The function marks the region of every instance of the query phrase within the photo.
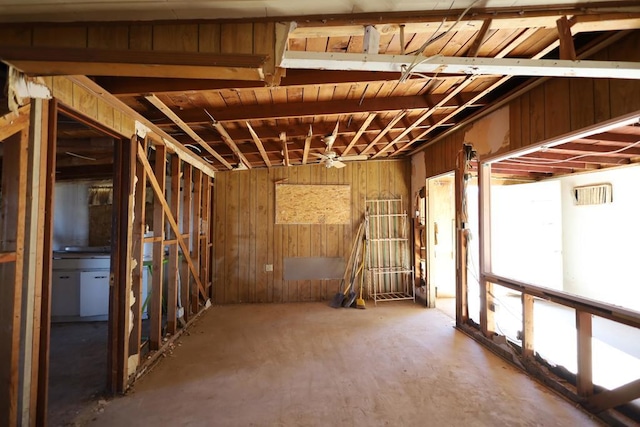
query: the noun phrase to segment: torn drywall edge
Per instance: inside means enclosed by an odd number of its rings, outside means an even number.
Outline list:
[[[52,97],[50,89],[45,84],[43,79],[39,77],[30,77],[13,67],[9,67],[8,90],[8,103],[10,111],[17,112],[19,108],[27,103],[32,99],[51,99]]]

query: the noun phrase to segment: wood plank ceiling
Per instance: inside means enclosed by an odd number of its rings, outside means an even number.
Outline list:
[[[318,162],[327,149],[324,137],[332,133],[338,123],[336,137],[331,148],[336,156],[356,155],[370,159],[398,158],[407,156],[452,126],[475,114],[526,81],[506,75],[414,74],[401,82],[400,73],[287,69],[279,85],[269,87],[258,81],[98,76],[93,78],[98,84],[205,159],[217,170],[239,168],[262,168]],[[511,10],[506,19],[482,9],[475,10],[454,25],[461,11],[443,12],[413,20],[411,14],[378,14],[375,26],[380,34],[377,51],[385,55],[412,54],[425,59],[433,56],[493,58],[558,58],[569,59],[574,52],[578,59],[589,56],[616,40],[621,32],[640,28],[640,11],[620,13],[614,7],[612,12],[597,14],[573,7],[574,16],[559,10],[539,11],[521,16]],[[301,20],[288,37],[288,51],[362,53],[366,42],[364,31],[368,16]],[[545,153],[547,161],[532,157],[532,163],[521,161],[513,169],[530,173],[559,173],[612,164],[612,160],[628,162],[636,147],[618,156],[597,154],[619,140],[593,142],[577,141],[567,151],[556,148]],[[571,158],[588,143],[595,154],[577,159]],[[549,160],[569,160],[573,163],[557,164]]]

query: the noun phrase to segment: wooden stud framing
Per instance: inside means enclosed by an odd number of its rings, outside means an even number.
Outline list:
[[[171,243],[169,249],[169,256],[167,272],[167,323],[166,332],[172,335],[176,333],[177,329],[178,284],[179,278],[178,272],[179,264],[179,249],[176,241]],[[171,213],[175,218],[179,218],[180,214],[180,206],[181,202],[180,191],[181,184],[180,179],[180,166],[181,162],[178,156],[172,155],[170,159],[171,177],[171,186],[170,201]]]
[[[38,366],[37,387],[36,414],[36,425],[45,425],[47,415],[48,397],[49,361],[50,346],[52,269],[53,247],[53,219],[56,158],[57,112],[57,101],[54,99],[49,102],[48,115],[47,136],[46,169],[44,178],[46,182],[44,209],[45,215],[43,229],[43,254],[40,334],[39,338],[40,342]]]
[[[456,241],[456,322],[458,325],[465,324],[468,319],[468,309],[467,292],[468,288],[467,275],[467,267],[468,245],[467,238],[468,228],[467,213],[462,210],[466,208],[466,204],[462,202],[467,195],[465,191],[465,181],[467,173],[467,169],[466,152],[464,148],[459,152],[457,161],[458,167],[455,172],[455,211],[456,219],[455,223]]]
[[[592,368],[592,314],[584,311],[576,310],[577,347],[577,391],[579,396],[584,397],[590,397],[593,393]]]
[[[26,178],[28,131],[24,130],[4,140],[3,145],[2,189],[3,201],[1,206],[3,222],[0,231],[0,250],[7,252],[15,252],[16,256],[15,262],[0,264],[0,321],[3,326],[0,331],[0,381],[3,385],[0,389],[0,424],[10,426],[19,425],[19,387],[20,339],[20,317],[22,302],[22,277],[23,271],[25,218],[23,214],[26,208]]]
[[[143,168],[137,165],[136,170],[135,198],[134,204],[133,247],[132,253],[136,261],[136,265],[133,271],[133,276],[132,291],[135,301],[131,308],[134,316],[133,323],[133,328],[129,337],[129,355],[140,354],[142,326],[142,309],[147,296],[143,294],[143,288],[144,272],[147,267],[144,264],[144,243],[148,243],[144,236],[146,229],[146,174]],[[147,139],[142,142],[145,151],[147,147]]]
[[[201,204],[202,188],[202,173],[197,169],[193,171],[194,188],[193,193],[193,206],[191,227],[191,255],[190,255],[195,267],[194,275],[202,273],[199,269],[200,263],[200,241],[201,219],[201,212],[202,208]],[[198,301],[198,289],[194,287],[191,293],[191,302],[192,312],[196,314],[199,310]]]
[[[138,160],[144,168],[149,182],[150,183],[155,195],[159,200],[165,213],[165,216],[176,236],[184,257],[194,278],[198,289],[203,297],[206,297],[206,292],[199,278],[197,270],[190,256],[189,257],[190,252],[184,238],[180,233],[179,228],[175,219],[171,214],[171,211],[160,185],[155,177],[153,170],[146,157],[146,153],[140,144],[137,151]]]
[[[302,163],[303,165],[307,164],[309,152],[310,150],[311,142],[313,135],[313,133],[311,125],[309,127],[309,131],[305,140],[303,155]]]
[[[36,418],[38,391],[38,377],[40,342],[41,302],[43,283],[43,259],[45,215],[45,200],[48,180],[46,180],[48,148],[48,102],[41,99],[33,99],[31,103],[27,167],[27,179],[26,210],[20,213],[25,216],[25,229],[22,294],[23,301],[21,313],[22,323],[21,341],[23,347],[21,351],[22,381],[21,379],[22,396],[21,409],[23,426],[32,424]]]
[[[208,248],[209,220],[209,208],[210,182],[207,176],[202,176],[201,203],[201,213],[199,242],[200,248],[199,259],[200,277],[209,295],[209,287],[211,284],[208,275],[208,270],[209,266],[208,262],[209,246]]]
[[[491,164],[481,164],[479,171],[479,217],[480,265],[480,324],[481,332],[488,337],[493,336],[495,327],[494,316],[493,291],[493,284],[486,279],[485,273],[491,272],[491,227],[490,212],[491,206],[490,202],[491,184]]]
[[[164,246],[163,241],[153,242],[152,274],[151,283],[151,301],[149,305],[150,333],[150,337],[149,341],[151,350],[158,350],[162,342],[162,314],[163,276],[164,268],[163,264],[164,258]],[[163,145],[155,145],[155,156],[154,175],[160,189],[160,192],[164,197],[166,184],[166,147]],[[163,205],[157,193],[154,198],[153,223],[153,229],[154,237],[158,237],[164,240],[164,227],[165,217]]]
[[[522,307],[522,356],[526,359],[533,360],[534,356],[534,296],[522,293],[521,297]]]
[[[191,227],[192,199],[193,195],[192,190],[192,173],[193,169],[192,165],[184,163],[183,167],[182,182],[182,210],[183,214],[182,221],[182,231],[187,246],[190,246],[192,242],[190,233]],[[190,290],[190,270],[186,258],[183,257],[181,265],[181,284],[180,295],[181,303],[184,308],[184,315],[185,321],[189,321],[191,317]],[[198,314],[195,311],[193,315]]]
[[[108,389],[114,393],[125,391],[128,375],[130,308],[130,296],[132,288],[132,258],[133,254],[132,249],[134,202],[134,183],[135,179],[137,138],[134,134],[130,142],[116,139],[115,144],[113,185],[114,191],[114,211],[112,217],[111,283],[109,297],[108,379]]]

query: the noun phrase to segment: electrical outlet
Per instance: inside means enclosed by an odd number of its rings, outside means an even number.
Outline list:
[[[265,271],[268,272],[272,272],[273,270],[273,264],[265,264]]]

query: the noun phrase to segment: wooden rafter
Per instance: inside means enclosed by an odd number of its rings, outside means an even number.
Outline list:
[[[2,46],[0,50],[0,57],[3,61],[28,74],[43,75],[72,75],[154,77],[248,80],[264,80],[262,67],[267,58],[261,55],[221,54],[177,52],[143,51],[81,48],[19,47]]]
[[[161,204],[167,219],[177,239],[183,253],[183,258],[187,263],[199,290],[201,296],[205,299],[207,299],[207,295],[199,277],[199,273],[190,257],[190,251],[181,233],[174,217],[158,182],[155,177],[154,172],[146,157],[146,153],[143,147],[139,144],[137,152],[137,156],[145,171],[149,182],[154,192],[155,197],[157,197]]]
[[[400,141],[408,134],[428,118],[434,113],[434,109],[430,109],[423,114],[402,132],[381,150],[376,155],[380,155],[387,150]],[[442,105],[458,95],[462,91],[475,80],[475,76],[469,76],[460,84],[448,93],[440,102]],[[399,152],[401,150],[397,150],[393,155]],[[433,126],[427,129],[427,131],[433,128]],[[414,141],[419,138],[414,138]]]
[[[307,164],[309,152],[310,151],[311,141],[313,136],[313,132],[311,124],[309,127],[309,131],[305,139],[304,147],[303,152],[302,165]]]
[[[253,139],[255,144],[259,151],[265,164],[268,168],[272,168],[272,165],[269,158],[259,137],[252,127],[248,121],[247,120],[246,124],[249,131]]]
[[[379,134],[358,154],[366,154],[378,141],[382,139],[392,127],[406,115],[406,111],[402,111],[397,114]]]
[[[378,114],[374,112],[369,114],[357,132],[354,136],[351,141],[341,154],[342,156],[347,155],[354,146],[371,123]]]
[[[467,57],[477,57],[479,50],[481,46],[485,41],[492,23],[492,19],[485,19],[482,26],[476,35],[473,42],[470,47],[466,54]]]
[[[630,31],[621,31],[612,35],[605,34],[595,40],[581,51],[578,55],[578,59],[588,57],[612,44],[628,35]],[[550,78],[540,78],[528,82],[498,103],[492,108],[497,108],[512,99],[547,81]],[[429,133],[436,129],[440,125],[436,124],[410,141],[404,146],[392,154],[393,157],[407,150],[412,144],[421,139]],[[510,79],[512,76],[505,76],[496,82],[479,94],[477,98],[470,102],[474,102],[495,89]],[[559,46],[559,41],[555,40],[535,55],[534,58],[542,57],[552,50]],[[470,118],[455,126],[434,140],[429,142],[427,145],[433,144],[439,139],[460,128],[460,126],[469,122]],[[467,106],[463,105],[437,123],[444,123],[450,118],[462,111]],[[426,147],[422,146],[410,153],[412,154]],[[487,114],[493,110],[490,109],[482,114]],[[509,43],[508,48],[513,49],[513,45]]]
[[[206,151],[222,164],[229,169],[234,168],[205,141],[162,101],[154,94],[145,95],[145,99],[146,99],[195,141]],[[216,167],[210,166],[215,170]]]
[[[251,169],[252,167],[250,163],[244,155],[239,149],[233,139],[229,135],[225,129],[222,124],[216,121],[217,122],[213,122],[213,126],[220,134],[225,143],[230,147],[233,152],[247,168]]]

